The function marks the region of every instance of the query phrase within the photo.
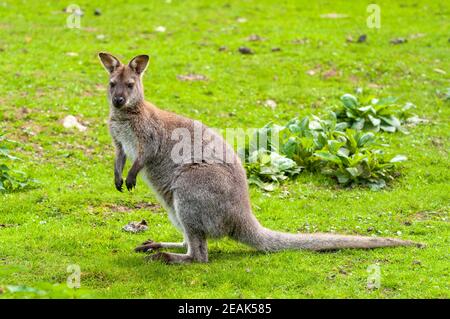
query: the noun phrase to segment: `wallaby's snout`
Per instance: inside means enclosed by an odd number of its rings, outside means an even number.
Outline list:
[[[131,108],[135,107],[137,103],[142,102],[144,98],[142,81],[141,77],[147,66],[149,58],[147,55],[141,55],[137,56],[130,61],[128,65],[124,65],[115,57],[110,54],[101,52],[99,53],[99,57],[103,65],[110,75],[108,94],[110,102],[116,109],[127,108]]]
[[[125,86],[122,79],[119,77],[115,76],[111,76],[109,86],[109,93],[108,95],[110,99],[111,104],[116,108],[120,108],[126,104],[128,97],[130,94],[129,90],[133,88],[127,89]]]
[[[123,96],[114,96],[112,99],[112,103],[116,108],[120,108],[121,107],[125,104],[126,100]]]

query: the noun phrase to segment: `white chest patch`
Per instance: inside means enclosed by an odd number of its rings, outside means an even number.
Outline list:
[[[130,160],[133,161],[136,159],[137,145],[137,139],[129,124],[125,123],[124,124],[116,125],[113,129],[113,133],[115,138],[121,143],[125,153]]]

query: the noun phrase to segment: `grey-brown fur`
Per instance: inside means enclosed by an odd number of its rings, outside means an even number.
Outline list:
[[[162,110],[145,101],[141,77],[148,63],[148,56],[138,56],[127,65],[121,64],[117,58],[105,53],[99,53],[100,59],[110,74],[110,80],[115,86],[109,88],[108,95],[111,106],[109,124],[110,130],[116,149],[115,170],[115,186],[121,192],[123,187],[122,173],[127,157],[133,164],[124,183],[129,191],[135,187],[137,174],[141,172],[145,180],[154,191],[167,211],[172,222],[184,235],[184,244],[147,242],[135,249],[139,251],[149,251],[164,248],[187,247],[186,254],[160,253],[152,255],[152,259],[159,259],[171,263],[178,263],[195,261],[208,262],[207,238],[218,238],[227,236],[263,251],[276,251],[288,249],[330,250],[344,248],[367,248],[414,245],[413,242],[396,239],[325,234],[288,234],[267,229],[260,225],[252,212],[249,198],[246,174],[238,157],[227,143],[213,131],[199,122]],[[199,125],[203,134],[201,145],[203,150],[213,146],[223,150],[231,160],[221,162],[213,159],[195,158],[194,154],[181,163],[174,162],[171,157],[171,151],[177,142],[170,137],[176,128],[185,128],[193,134],[195,124]]]

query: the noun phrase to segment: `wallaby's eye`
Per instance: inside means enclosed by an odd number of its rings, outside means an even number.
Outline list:
[[[113,88],[116,84],[116,83],[111,81],[110,83],[109,83],[111,88]]]
[[[134,83],[128,83],[127,85],[129,89],[130,87],[130,89],[134,87]]]

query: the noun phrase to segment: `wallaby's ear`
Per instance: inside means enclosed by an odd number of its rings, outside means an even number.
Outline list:
[[[132,59],[129,64],[129,67],[133,70],[138,74],[141,75],[146,69],[148,64],[149,58],[149,56],[147,55],[139,55]]]
[[[112,55],[108,53],[100,52],[98,55],[100,59],[106,70],[110,73],[114,72],[121,64],[121,63],[117,58]]]

